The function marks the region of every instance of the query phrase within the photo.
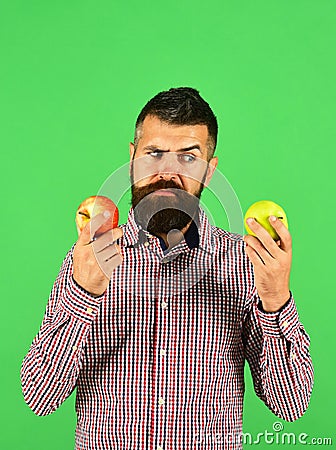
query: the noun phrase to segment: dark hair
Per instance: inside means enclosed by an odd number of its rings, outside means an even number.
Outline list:
[[[208,159],[211,159],[216,148],[218,128],[217,120],[212,110],[207,102],[202,98],[197,90],[189,87],[180,87],[178,88],[172,88],[167,91],[160,92],[151,99],[142,109],[137,119],[135,129],[134,143],[136,148],[141,132],[141,127],[147,115],[152,115],[169,124],[176,125],[207,125],[209,137],[208,142]]]

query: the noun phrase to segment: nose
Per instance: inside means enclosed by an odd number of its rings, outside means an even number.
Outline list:
[[[177,177],[176,171],[177,169],[176,162],[173,154],[165,154],[165,156],[161,162],[160,166],[158,169],[158,174],[160,179],[169,180],[178,178]]]
[[[169,180],[175,180],[176,178],[176,174],[168,172],[163,172],[165,173],[160,173],[159,176],[160,179]]]

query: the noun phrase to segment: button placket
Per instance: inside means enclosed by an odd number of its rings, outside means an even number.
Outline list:
[[[166,356],[167,336],[168,318],[168,302],[166,301],[169,295],[169,285],[168,283],[170,270],[168,265],[162,265],[161,278],[160,276],[161,294],[161,301],[159,304],[158,319],[158,325],[157,330],[161,334],[157,336],[157,346],[156,350],[157,354],[157,362],[159,370],[157,374],[159,378],[157,386],[158,386],[157,394],[158,394],[157,402],[158,414],[158,428],[156,437],[157,443],[162,445],[164,433],[164,429],[166,420],[166,402],[167,388],[166,371],[167,367]]]

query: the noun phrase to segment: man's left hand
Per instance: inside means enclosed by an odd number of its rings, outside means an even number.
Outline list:
[[[245,235],[243,239],[246,244],[246,252],[254,267],[255,279],[256,286],[264,311],[269,312],[273,312],[277,311],[286,303],[290,296],[289,287],[289,283],[292,255],[292,241],[290,233],[284,224],[276,217],[274,222],[270,219],[275,216],[269,216],[269,222],[280,238],[276,243],[266,229],[253,219],[247,224],[257,237],[250,235]]]

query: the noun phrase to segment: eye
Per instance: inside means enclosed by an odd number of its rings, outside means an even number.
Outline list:
[[[183,163],[191,163],[195,161],[196,159],[196,157],[194,155],[186,153],[187,154],[179,154],[178,157],[179,161]]]
[[[162,152],[157,151],[153,151],[147,154],[156,159],[160,159],[162,156]]]

